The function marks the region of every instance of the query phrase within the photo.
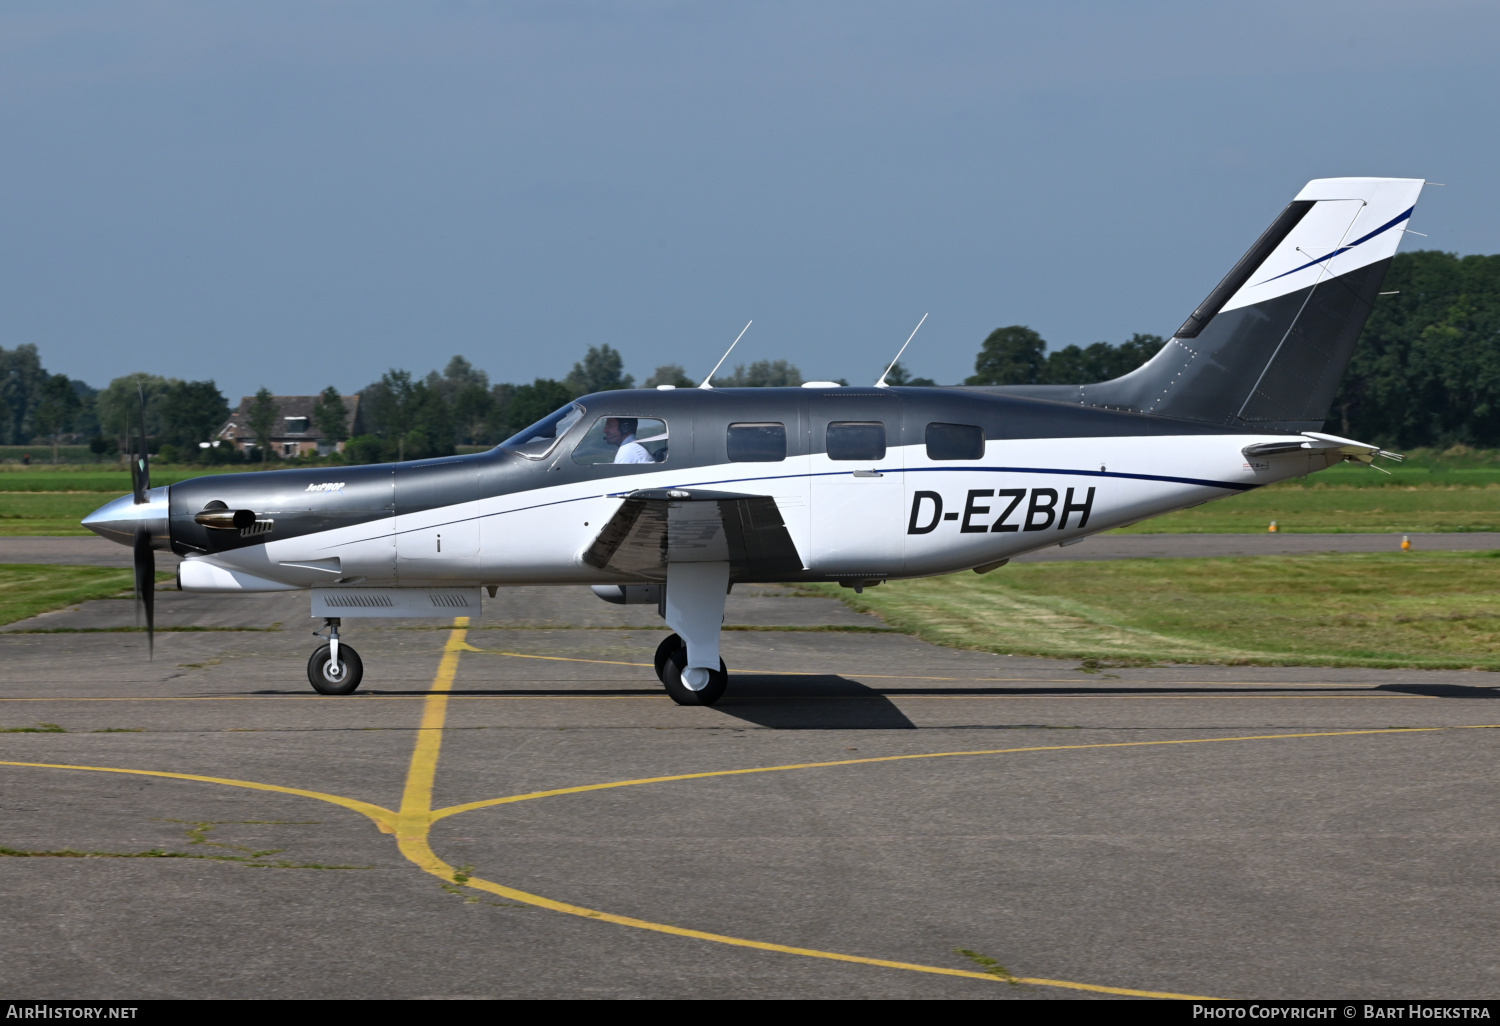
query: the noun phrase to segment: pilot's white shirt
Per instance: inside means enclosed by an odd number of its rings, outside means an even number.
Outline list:
[[[613,462],[617,464],[646,463],[654,463],[655,461],[651,454],[639,443],[635,441],[635,435],[631,434],[622,440],[615,458]]]

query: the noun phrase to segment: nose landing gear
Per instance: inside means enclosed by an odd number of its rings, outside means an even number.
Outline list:
[[[325,695],[348,695],[355,691],[361,681],[363,670],[362,661],[352,646],[342,643],[339,636],[340,618],[330,617],[325,619],[325,628],[329,642],[314,651],[308,662],[308,679],[314,690]],[[323,631],[314,631],[314,637],[324,637]]]

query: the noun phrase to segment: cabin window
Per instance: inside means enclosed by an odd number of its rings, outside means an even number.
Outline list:
[[[733,462],[780,462],[786,458],[787,450],[786,431],[784,423],[734,423],[729,425],[727,431],[727,443],[728,459]]]
[[[926,428],[925,442],[927,455],[930,460],[979,460],[985,456],[985,438],[983,429],[977,426],[943,423],[929,423]]]
[[[846,461],[883,459],[886,452],[885,428],[883,422],[833,422],[828,425],[826,439],[828,456],[831,460]]]
[[[573,451],[573,462],[587,465],[610,464],[658,464],[666,461],[668,452],[668,431],[664,421],[656,419],[617,416],[599,418]]]

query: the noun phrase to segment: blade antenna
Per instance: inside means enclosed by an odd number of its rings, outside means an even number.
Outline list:
[[[874,387],[888,387],[885,383],[886,377],[898,362],[901,356],[929,315],[928,313],[924,313],[923,317],[896,355],[895,359],[889,365],[876,383]]]
[[[701,384],[697,387],[702,388],[712,388],[711,379],[730,354],[739,341],[748,330],[754,320],[750,320],[728,349]]]

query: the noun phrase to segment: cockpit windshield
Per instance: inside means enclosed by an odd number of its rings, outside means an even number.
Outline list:
[[[540,459],[546,456],[557,442],[584,414],[584,409],[576,404],[570,404],[540,420],[501,443],[499,447],[530,459]]]

